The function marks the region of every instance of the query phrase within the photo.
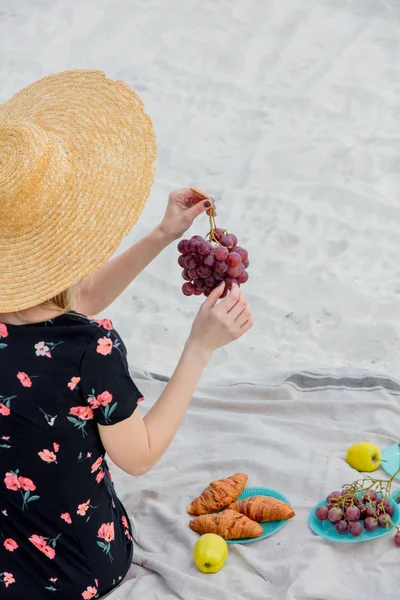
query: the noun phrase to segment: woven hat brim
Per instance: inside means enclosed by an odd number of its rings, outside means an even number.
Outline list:
[[[57,198],[52,198],[45,218],[35,220],[14,236],[0,239],[0,312],[12,312],[34,306],[54,296],[95,271],[110,258],[137,221],[149,197],[155,174],[156,145],[152,122],[145,112],[142,101],[126,84],[110,80],[100,71],[74,70],[49,76],[23,89],[0,107],[0,121],[20,121],[37,125],[57,137],[69,163],[69,177]]]

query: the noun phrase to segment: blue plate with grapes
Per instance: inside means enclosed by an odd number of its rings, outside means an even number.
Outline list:
[[[316,505],[312,511],[309,518],[309,524],[312,531],[317,535],[329,541],[343,543],[356,543],[369,541],[389,534],[394,532],[392,526],[387,528],[378,526],[374,531],[366,531],[364,524],[365,521],[361,520],[354,521],[354,523],[359,523],[359,525],[352,525],[349,527],[354,527],[357,535],[353,535],[347,531],[340,533],[336,530],[336,526],[329,519],[321,520],[317,517],[319,507],[326,507],[326,499]],[[391,519],[396,526],[400,520],[400,513],[398,503],[393,501],[393,495],[391,495],[393,510],[393,515]],[[325,512],[323,508],[322,515]],[[342,527],[346,530],[346,526]]]
[[[391,477],[399,470],[400,464],[400,443],[395,443],[384,450],[382,454],[382,461],[381,466],[385,472],[389,474]],[[400,480],[400,472],[395,478],[396,480]]]
[[[262,535],[256,538],[248,538],[233,540],[227,540],[227,544],[244,544],[258,541],[271,536],[281,529],[287,524],[287,519],[282,521],[261,522],[260,524],[264,531]],[[273,489],[260,487],[262,488],[253,487],[244,489],[237,500],[243,500],[258,495],[263,496],[267,496],[275,498],[290,505],[289,500],[281,493]]]

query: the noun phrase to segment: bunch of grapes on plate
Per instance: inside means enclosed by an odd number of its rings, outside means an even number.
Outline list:
[[[216,226],[213,209],[209,209],[210,229],[205,238],[196,235],[189,239],[184,239],[179,242],[178,247],[179,252],[178,263],[183,270],[181,275],[185,281],[182,287],[182,291],[185,296],[198,295],[203,294],[207,296],[224,280],[225,287],[222,297],[226,296],[234,283],[240,285],[246,283],[248,279],[248,273],[249,259],[247,250],[239,246],[236,235]]]
[[[379,528],[387,529],[391,528],[395,531],[394,542],[396,546],[400,546],[400,534],[398,526],[392,521],[395,511],[395,506],[389,497],[392,480],[377,480],[370,477],[356,481],[351,484],[343,486],[342,491],[335,491],[329,494],[325,503],[316,509],[315,516],[321,521],[330,521],[340,535],[360,536],[363,531],[372,532]]]

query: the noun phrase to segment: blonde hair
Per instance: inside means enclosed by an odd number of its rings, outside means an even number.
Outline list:
[[[76,308],[79,303],[80,295],[80,286],[81,282],[79,282],[39,305],[43,308],[52,309],[58,312],[59,315],[65,314]],[[36,322],[27,317],[18,310],[14,314],[21,322],[27,324]]]

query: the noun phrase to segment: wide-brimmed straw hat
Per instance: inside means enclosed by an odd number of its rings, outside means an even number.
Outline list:
[[[34,306],[54,296],[91,273],[107,261],[136,222],[146,203],[154,178],[156,154],[155,136],[150,118],[146,115],[142,101],[125,83],[108,79],[101,71],[74,70],[48,76],[23,89],[0,107],[0,312],[12,312]]]

